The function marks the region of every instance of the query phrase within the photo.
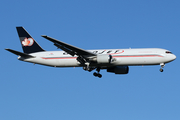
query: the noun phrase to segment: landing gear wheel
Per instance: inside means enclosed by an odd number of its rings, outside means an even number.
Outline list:
[[[100,74],[98,74],[98,77],[101,78],[103,76]]]
[[[161,67],[160,72],[163,72],[163,69]]]
[[[98,73],[94,72],[93,74],[96,78],[98,75]]]
[[[93,73],[93,74],[96,78],[97,77],[101,78],[103,76],[99,73],[101,68],[99,67],[95,70],[98,71]]]
[[[102,78],[101,77],[103,76],[100,74],[95,72],[92,74],[96,77]]]

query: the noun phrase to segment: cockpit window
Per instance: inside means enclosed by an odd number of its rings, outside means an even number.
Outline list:
[[[168,54],[172,54],[172,52],[168,51],[165,52]]]

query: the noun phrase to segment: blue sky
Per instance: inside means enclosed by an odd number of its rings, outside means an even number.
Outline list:
[[[180,93],[179,64],[180,24],[180,2],[177,0],[153,0],[149,1],[141,0],[128,0],[124,1],[108,0],[70,0],[66,1],[58,0],[33,0],[29,1],[19,0],[15,1],[11,0],[5,0],[0,3],[1,26],[0,33],[1,37],[0,46],[1,59],[0,70],[1,75],[0,84],[0,120],[60,120],[113,120],[176,120],[180,119]],[[4,48],[9,48],[22,51],[18,36],[15,27],[17,26],[23,26],[45,50],[57,50],[53,44],[40,36],[45,34],[73,45],[85,49],[91,49],[136,48],[162,48],[170,50],[177,56],[176,60],[166,65],[163,74],[159,72],[160,66],[137,66],[131,67],[128,75],[117,75],[101,70],[103,77],[100,79],[95,77],[90,73],[85,71],[81,68],[54,68],[18,61],[16,56],[4,50]]]

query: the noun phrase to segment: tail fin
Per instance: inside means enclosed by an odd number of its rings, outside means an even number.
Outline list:
[[[26,54],[37,52],[43,51],[45,50],[41,48],[38,44],[29,34],[23,27],[16,27],[20,40],[24,53],[28,53]]]

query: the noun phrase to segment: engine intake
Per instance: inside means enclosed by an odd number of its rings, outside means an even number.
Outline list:
[[[117,74],[127,74],[129,71],[129,67],[127,66],[114,66],[116,67],[111,67],[107,69],[107,72],[111,72]]]

